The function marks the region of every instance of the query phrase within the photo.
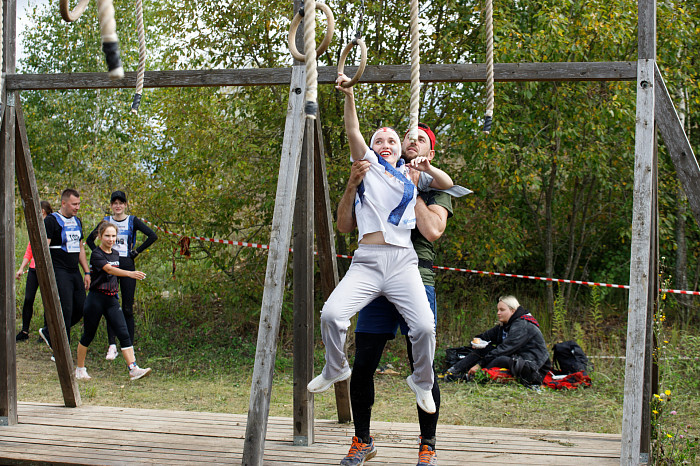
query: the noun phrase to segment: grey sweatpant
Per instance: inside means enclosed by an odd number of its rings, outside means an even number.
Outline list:
[[[349,270],[325,303],[321,315],[321,332],[326,351],[325,357],[326,361],[322,374],[324,378],[331,379],[347,369],[348,365],[344,349],[350,319],[366,305],[377,297],[383,295],[392,303],[407,322],[409,329],[408,335],[413,347],[414,365],[413,381],[423,390],[431,390],[433,383],[433,363],[435,348],[435,322],[418,269],[416,252],[411,248],[405,248],[391,245],[360,245],[354,256]]]

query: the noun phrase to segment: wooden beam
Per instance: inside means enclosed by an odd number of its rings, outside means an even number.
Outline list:
[[[633,81],[636,77],[636,62],[561,62],[557,63],[502,63],[494,65],[494,80],[501,82],[540,81]],[[292,73],[291,68],[263,69],[149,71],[145,73],[144,84],[145,88],[170,87],[262,86],[273,85],[289,85]],[[101,89],[113,88],[135,88],[136,72],[127,72],[122,80],[113,80],[104,73],[88,73],[34,74],[10,74],[6,77],[9,90]],[[485,64],[421,64],[421,81],[425,83],[432,82],[484,82],[486,74]],[[376,65],[367,67],[360,82],[365,83],[410,83],[410,65]],[[337,76],[337,67],[318,67],[318,84],[334,84]],[[351,76],[357,67],[346,67],[346,72]]]
[[[299,169],[304,128],[304,102],[305,76],[304,67],[297,66],[293,68],[290,90],[273,218],[257,343],[242,464],[262,466],[265,438],[267,428],[273,373],[275,363],[281,311],[285,286],[285,280],[292,227],[292,220]]]
[[[24,205],[24,209],[30,241],[35,262],[35,266],[43,303],[45,317],[48,325],[65,407],[76,407],[81,405],[81,401],[78,384],[75,378],[74,367],[66,331],[45,229],[41,213],[40,200],[33,166],[30,155],[29,146],[20,98],[18,91],[15,95],[16,111],[16,163],[17,179]]]
[[[2,170],[0,182],[0,221],[4,227],[0,229],[0,250],[4,251],[0,259],[0,304],[2,308],[2,317],[0,321],[0,345],[2,349],[0,360],[0,425],[16,425],[18,421],[17,414],[16,353],[14,334],[16,325],[15,319],[16,311],[15,286],[14,282],[15,254],[15,216],[14,207],[15,201],[14,162],[14,107],[7,105],[1,127],[4,136],[0,149],[0,166]]]
[[[691,211],[698,225],[700,225],[700,169],[692,148],[683,128],[658,66],[656,66],[654,74],[655,80],[655,120],[665,145],[676,169],[677,174],[688,200]]]
[[[0,425],[16,425],[18,421],[17,410],[16,352],[14,335],[16,328],[15,315],[16,317],[15,272],[15,184],[14,176],[15,168],[15,126],[14,105],[12,101],[12,94],[7,93],[4,83],[0,95],[0,114],[2,118],[0,148],[0,196],[0,222],[3,226],[0,230],[0,248],[3,252],[0,262],[0,324]],[[4,57],[0,54],[2,66],[0,72],[5,75],[15,73],[16,29],[16,0],[3,0],[0,6],[3,10],[3,45]]]
[[[330,206],[329,189],[326,171],[325,152],[321,122],[317,119],[315,154],[315,213],[316,235],[321,287],[324,302],[326,301],[339,282],[332,214]],[[349,387],[350,380],[346,380],[334,384],[338,422],[347,423],[352,421],[352,414]]]
[[[644,387],[644,362],[647,316],[649,303],[651,238],[652,222],[652,192],[654,125],[654,74],[655,60],[639,60],[638,73],[635,150],[634,188],[631,251],[629,303],[627,328],[626,363],[623,407],[621,465],[635,465],[639,464],[642,414],[642,402]]]
[[[294,312],[293,333],[293,352],[294,356],[293,369],[293,444],[307,446],[314,443],[314,396],[307,389],[307,385],[313,377],[314,329],[314,201],[314,157],[315,119],[306,119],[294,214],[293,267]]]

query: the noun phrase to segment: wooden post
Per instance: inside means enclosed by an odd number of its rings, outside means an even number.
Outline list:
[[[644,356],[646,344],[647,314],[650,305],[651,267],[650,263],[652,224],[653,159],[655,100],[656,0],[639,0],[638,5],[639,24],[638,29],[639,51],[637,71],[637,94],[634,187],[629,299],[626,359],[620,465],[635,466],[640,463],[640,451],[643,395],[644,389]]]
[[[337,285],[339,280],[333,223],[333,218],[330,206],[329,190],[326,171],[324,142],[320,119],[317,119],[316,127],[315,162],[315,210],[316,234],[321,286],[324,302],[328,298]],[[347,423],[352,421],[349,386],[349,379],[334,384],[338,422]]]
[[[75,378],[74,368],[63,317],[43,220],[41,216],[40,200],[30,154],[28,141],[19,92],[13,94],[16,107],[16,148],[15,152],[17,179],[24,205],[24,210],[30,241],[35,262],[35,268],[41,292],[45,315],[50,335],[65,406],[70,407],[76,407],[81,405],[81,401],[78,384]]]
[[[0,262],[0,299],[2,307],[0,314],[0,425],[14,425],[18,422],[17,409],[16,358],[14,333],[15,329],[16,302],[14,277],[15,269],[15,223],[14,206],[15,202],[14,157],[15,120],[12,94],[6,94],[4,87],[0,92],[2,125],[0,126],[3,137],[0,143],[0,196],[0,222],[3,226],[0,230],[0,248],[3,252]],[[2,4],[4,21],[3,30],[3,42],[4,58],[0,72],[6,75],[15,73],[16,0],[3,0]]]
[[[304,110],[305,70],[303,66],[293,66],[282,151],[271,234],[257,344],[243,454],[243,465],[262,465],[272,386],[272,375],[274,369],[284,288],[292,226],[292,220],[299,169],[304,128]]]
[[[313,250],[314,228],[314,155],[315,119],[306,119],[304,138],[298,182],[294,216],[293,271],[294,307],[294,346],[293,399],[293,441],[294,445],[307,446],[314,443],[314,396],[307,389],[307,385],[313,377],[314,323],[314,257]]]

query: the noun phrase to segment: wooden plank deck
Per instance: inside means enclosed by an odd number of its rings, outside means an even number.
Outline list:
[[[18,409],[19,425],[0,427],[0,464],[77,464],[96,465],[159,464],[240,464],[247,419],[246,415],[86,406],[75,408],[35,403],[20,403]],[[438,425],[438,459],[441,466],[461,466],[475,463],[544,465],[581,463],[599,465],[620,464],[620,436],[611,434]],[[316,420],[316,444],[306,447],[293,445],[292,420],[288,418],[269,418],[264,459],[266,465],[298,464],[311,465],[337,465],[347,452],[353,432],[352,425],[326,420]],[[378,453],[367,465],[414,465],[417,460],[417,424],[374,422],[373,427]]]

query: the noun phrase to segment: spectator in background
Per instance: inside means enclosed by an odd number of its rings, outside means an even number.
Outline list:
[[[522,383],[526,385],[540,385],[550,367],[549,353],[537,321],[529,312],[522,307],[514,296],[501,296],[498,301],[497,310],[498,325],[476,336],[471,343],[473,351],[451,367],[439,377],[446,381],[472,378],[479,368],[507,368]]]
[[[16,279],[19,280],[24,273],[24,268],[28,266],[25,290],[25,297],[22,310],[22,328],[15,338],[17,342],[29,339],[29,330],[30,324],[33,314],[33,307],[36,294],[39,286],[35,268],[35,263],[30,243],[29,242],[22,262],[16,274]],[[48,201],[40,201],[42,217],[44,219],[53,212],[51,205]]]

